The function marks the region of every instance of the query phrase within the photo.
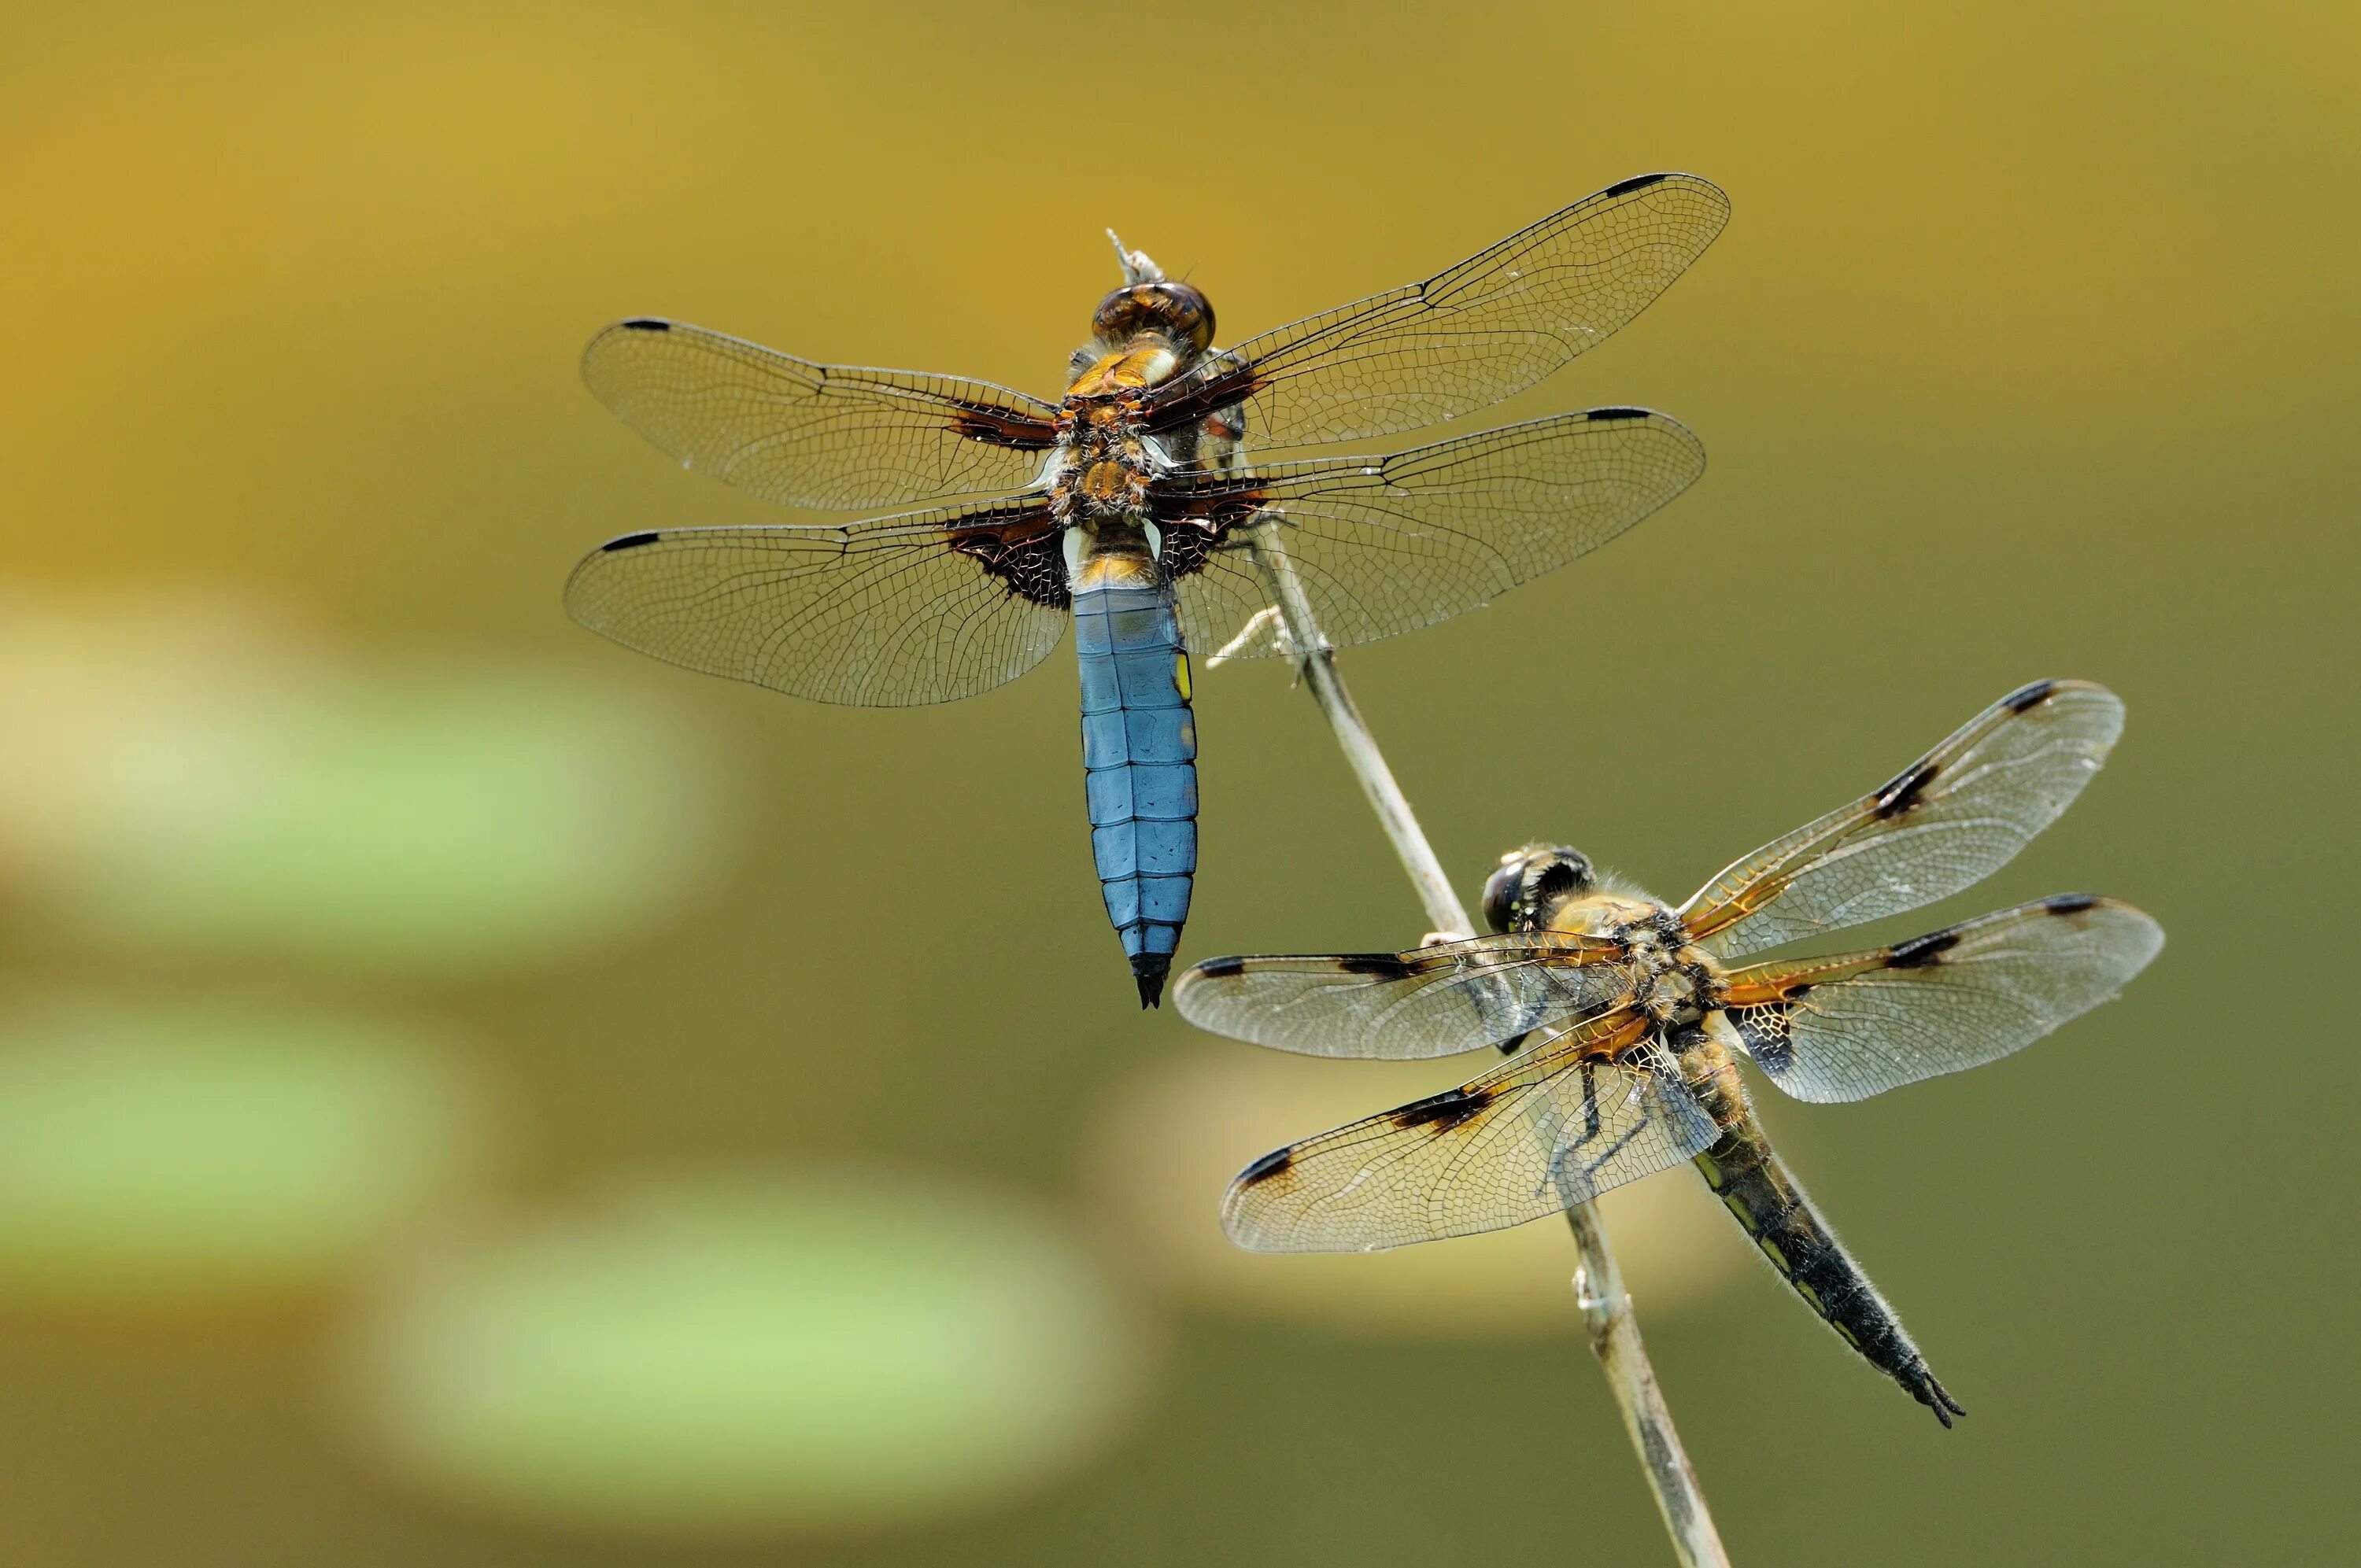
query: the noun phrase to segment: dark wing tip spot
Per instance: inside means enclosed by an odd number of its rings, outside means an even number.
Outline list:
[[[2052,896],[2043,901],[2044,908],[2052,915],[2068,916],[2079,914],[2093,908],[2100,901],[2097,896],[2086,894],[2070,894]]]
[[[1892,948],[1888,967],[1899,969],[1930,967],[1940,962],[1942,955],[1956,946],[1961,938],[1955,928],[1927,934],[1902,942]]]
[[[1587,418],[1593,422],[1604,422],[1642,420],[1650,417],[1650,410],[1627,406],[1610,406],[1587,410]]]
[[[604,543],[600,548],[602,552],[618,552],[653,543],[662,539],[661,532],[645,532],[618,537]]]
[[[1389,1114],[1394,1126],[1404,1129],[1431,1125],[1444,1131],[1464,1123],[1484,1108],[1493,1097],[1488,1090],[1454,1089],[1400,1107]]]
[[[1394,954],[1344,955],[1338,961],[1340,971],[1349,974],[1392,980],[1406,979],[1413,972],[1410,965]]]
[[[1618,197],[1659,183],[1670,176],[1664,173],[1659,172],[1628,178],[1608,188],[1601,195],[1608,197]]]
[[[1200,976],[1211,979],[1231,978],[1243,973],[1246,967],[1246,959],[1242,957],[1231,956],[1204,960],[1194,966],[1194,972]]]
[[[2046,679],[2031,683],[2012,693],[2004,699],[2004,706],[2013,713],[2022,714],[2046,702],[2057,690],[2057,682]]]
[[[1246,1185],[1267,1180],[1288,1168],[1293,1157],[1292,1146],[1271,1152],[1257,1159],[1245,1168],[1237,1179],[1237,1185]]]
[[[670,321],[661,318],[628,318],[618,323],[622,329],[645,332],[669,332],[673,324]]]

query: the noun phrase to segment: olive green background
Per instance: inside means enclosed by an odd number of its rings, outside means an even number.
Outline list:
[[[1595,557],[1443,628],[1346,655],[1345,668],[1445,861],[1471,893],[1496,854],[1532,837],[1570,841],[1673,899],[1743,850],[1872,785],[1998,695],[2042,674],[2103,680],[2130,706],[2125,740],[2081,804],[2015,866],[1916,926],[2070,888],[2140,903],[2171,940],[2125,998],[2006,1063],[1853,1107],[1768,1109],[1801,1172],[1971,1414],[1949,1434],[1861,1366],[1757,1265],[1640,1295],[1655,1363],[1735,1560],[1748,1563],[2329,1562],[2351,1552],[2355,882],[2353,533],[2361,27],[2351,5],[32,5],[0,59],[1,636],[0,1082],[38,1082],[0,1185],[0,1561],[14,1564],[1656,1563],[1664,1542],[1545,1245],[1489,1256],[1502,1299],[1438,1284],[1378,1322],[1349,1271],[1277,1310],[1280,1258],[1228,1295],[1137,1245],[1143,1194],[1211,1224],[1222,1169],[1266,1146],[1242,1135],[1190,1164],[1175,1064],[1227,1083],[1255,1054],[1137,1009],[1089,870],[1070,655],[972,703],[897,714],[828,709],[654,666],[568,624],[557,594],[579,553],[626,530],[785,517],[664,462],[581,391],[575,357],[607,320],[664,313],[818,358],[963,373],[1048,394],[1113,269],[1105,225],[1209,291],[1228,340],[1418,277],[1631,173],[1693,170],[1731,194],[1726,236],[1632,328],[1477,425],[1610,401],[1664,408],[1701,434],[1712,466],[1695,491]],[[747,1456],[742,1486],[708,1507],[700,1460],[617,1514],[592,1416],[511,1391],[518,1444],[416,1460],[387,1400],[428,1399],[453,1319],[399,1319],[416,1255],[593,1204],[615,1184],[772,1179],[819,1184],[760,1263],[709,1270],[744,1335],[835,1368],[781,1419],[835,1459],[714,1439],[692,1389],[658,1378],[686,1450]],[[1394,946],[1420,936],[1418,910],[1312,707],[1274,666],[1199,667],[1203,865],[1182,956]],[[877,1301],[1010,1289],[1007,1333],[1048,1362],[980,1389],[959,1427],[927,1402],[1003,1364],[971,1306],[830,1359],[868,1308],[764,1310],[763,1279],[808,1292],[859,1268]],[[705,1332],[697,1227],[658,1266],[726,1415],[769,1375]],[[598,1385],[603,1330],[541,1329],[530,1294],[486,1365],[572,1345],[556,1382]],[[1075,1433],[1000,1479],[960,1480],[1035,1417]],[[156,1079],[150,1038],[237,1058],[189,1093]],[[1446,1064],[1353,1095],[1339,1117],[1455,1080]],[[165,1125],[239,1166],[210,1187],[187,1177]]]

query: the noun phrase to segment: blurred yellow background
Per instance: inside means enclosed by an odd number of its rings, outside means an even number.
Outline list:
[[[2040,674],[2106,681],[2132,709],[2114,765],[2056,830],[1991,883],[1917,925],[2067,888],[2115,893],[2158,915],[2172,944],[2124,999],[2010,1062],[1846,1109],[1766,1108],[1775,1135],[1972,1415],[1947,1436],[1810,1321],[1679,1172],[1612,1207],[1656,1364],[1731,1549],[1742,1563],[2296,1563],[2350,1554],[2353,1050],[2336,978],[2352,969],[2355,487],[2361,15],[2348,5],[1045,6],[32,5],[0,58],[0,1563],[17,1564],[1654,1563],[1665,1548],[1571,1312],[1560,1227],[1369,1259],[1244,1258],[1213,1230],[1221,1181],[1264,1147],[1466,1074],[1273,1060],[1137,1009],[1090,872],[1068,662],[958,707],[892,714],[821,708],[656,666],[571,627],[557,592],[578,554],[623,531],[784,517],[665,462],[581,391],[576,356],[608,320],[663,313],[823,359],[961,372],[1048,394],[1112,272],[1106,225],[1211,293],[1227,340],[1434,271],[1577,196],[1642,170],[1694,170],[1731,193],[1730,231],[1639,323],[1478,425],[1609,401],[1664,408],[1703,436],[1708,477],[1629,539],[1486,611],[1345,662],[1439,850],[1470,891],[1503,848],[1565,839],[1675,899],[1734,855],[1874,784],[2004,690]],[[1419,912],[1311,707],[1275,667],[1201,674],[1204,867],[1182,958],[1411,941]]]

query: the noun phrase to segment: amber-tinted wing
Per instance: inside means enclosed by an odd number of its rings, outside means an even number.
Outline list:
[[[1222,1221],[1232,1241],[1251,1250],[1281,1252],[1368,1251],[1505,1227],[1558,1212],[1615,1187],[1681,1163],[1713,1144],[1718,1131],[1641,1016],[1617,1012],[1575,1026],[1456,1089],[1297,1143],[1253,1163],[1236,1179],[1224,1200]]]
[[[1612,1005],[1629,992],[1631,980],[1620,943],[1543,931],[1487,937],[1391,953],[1305,957],[1222,958],[1200,963],[1181,976],[1173,994],[1183,1017],[1202,1029],[1271,1047],[1313,1056],[1395,1059],[1430,1058],[1504,1044],[1543,1027]]]
[[[1006,388],[952,377],[815,364],[685,323],[639,317],[607,327],[591,341],[583,357],[583,377],[596,398],[664,452],[749,493],[781,504],[837,509],[891,505],[952,495],[1011,492],[1035,480],[1053,437],[1054,407]]]
[[[1433,278],[1314,316],[1247,340],[1159,389],[1151,397],[1151,426],[1176,429],[1216,410],[1244,403],[1246,441],[1260,445],[1301,445],[1412,430],[1485,407],[1537,382],[1635,317],[1704,251],[1728,221],[1729,200],[1715,185],[1691,175],[1670,173],[1636,177],[1586,198]]]
[[[2069,806],[2101,766],[2123,728],[2121,701],[2102,686],[2078,681],[2041,681],[2005,696],[1878,790],[1735,861],[1689,900],[1680,913],[1707,949],[1725,959],[1916,908],[1970,886],[2007,862]]]
[[[618,641],[675,663],[823,702],[873,707],[911,706],[965,697],[1003,684],[1038,663],[1060,640],[1071,617],[1060,603],[1038,603],[1016,592],[1010,577],[1057,588],[1057,535],[1042,501],[983,504],[899,515],[840,528],[750,527],[679,530],[623,536],[585,557],[566,585],[566,607],[580,623]],[[996,556],[1006,577],[987,568],[985,555]]]
[[[2059,896],[1971,920],[1883,949],[1824,959],[1754,966],[1731,974],[1729,1013],[1750,1053],[1776,1085],[1797,1099],[1824,1102],[1855,1101],[1910,1082],[1980,1065],[2011,1054],[2114,995],[2154,958],[2165,941],[2161,927],[2142,911],[2116,901],[2076,894]]]
[[[1329,644],[1343,647],[1424,627],[1477,607],[1602,544],[1677,496],[1703,472],[1706,458],[1698,439],[1675,420],[1642,409],[1612,408],[1546,418],[1380,457],[1353,457],[1279,465],[1231,476],[1175,476],[1151,487],[1150,511],[1164,521],[1184,630],[1192,648],[1223,651],[1268,602],[1255,557],[1258,547],[1300,586]],[[1256,637],[1231,650],[1236,655],[1271,653],[1277,644]]]

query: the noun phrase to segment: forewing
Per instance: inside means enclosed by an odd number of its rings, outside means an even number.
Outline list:
[[[1399,1059],[1435,1058],[1504,1044],[1533,1031],[1615,1004],[1629,991],[1631,978],[1626,966],[1610,961],[1623,951],[1618,943],[1545,932],[1488,937],[1393,953],[1301,957],[1250,957],[1207,959],[1182,975],[1173,992],[1181,1015],[1203,1030],[1312,1057]]]
[[[1286,464],[1231,476],[1180,475],[1158,482],[1149,502],[1170,541],[1202,540],[1173,560],[1183,626],[1193,646],[1212,652],[1228,648],[1269,599],[1256,556],[1299,585],[1329,645],[1347,646],[1424,627],[1479,606],[1599,546],[1675,498],[1704,472],[1705,452],[1695,435],[1668,416],[1618,407],[1542,419],[1392,455]],[[1270,639],[1248,639],[1231,651],[1239,656],[1277,652]]]
[[[2080,681],[2041,681],[2005,696],[1880,789],[1735,861],[1689,900],[1681,912],[1689,929],[1716,957],[1730,958],[1919,907],[1971,885],[2007,862],[2069,806],[2101,766],[2121,731],[2125,710],[2105,688]]]
[[[1638,176],[1586,198],[1433,278],[1295,323],[1223,351],[1152,395],[1149,420],[1158,428],[1175,428],[1242,402],[1246,440],[1258,445],[1301,445],[1412,430],[1488,406],[1542,379],[1634,318],[1705,250],[1728,221],[1729,200],[1715,185],[1689,174]]]
[[[1577,1026],[1459,1088],[1300,1142],[1255,1162],[1232,1184],[1222,1207],[1224,1229],[1243,1248],[1274,1252],[1368,1251],[1500,1228],[1560,1212],[1617,1186],[1681,1163],[1713,1144],[1718,1131],[1661,1047],[1647,1039],[1645,1019],[1616,1013]]]
[[[1068,621],[1057,566],[1057,535],[1042,502],[939,509],[840,528],[764,527],[696,529],[630,535],[610,542],[577,565],[565,599],[574,619],[617,641],[677,664],[824,702],[871,707],[911,706],[962,698],[1005,683],[1038,663],[1059,641]],[[1027,598],[1020,583],[1053,603]]]
[[[781,504],[835,509],[891,505],[952,495],[1013,492],[1032,483],[1054,438],[1055,408],[1017,391],[960,378],[815,364],[683,323],[639,317],[611,325],[593,338],[583,356],[583,377],[596,398],[664,452],[746,492]]]
[[[2011,1054],[2114,995],[2154,958],[2165,941],[2160,926],[2131,905],[2087,895],[2063,895],[1981,917],[1885,948],[1823,959],[1755,966],[1731,974],[1729,1014],[1748,1050],[1774,1083],[1797,1099],[1824,1102],[1856,1101],[1904,1084],[1980,1065]]]

